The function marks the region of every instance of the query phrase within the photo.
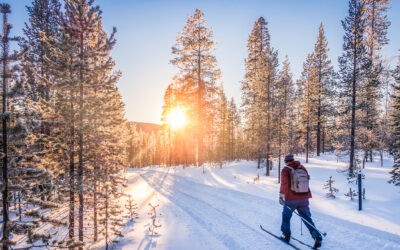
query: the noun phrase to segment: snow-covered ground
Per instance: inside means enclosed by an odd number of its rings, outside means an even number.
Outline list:
[[[280,236],[281,207],[278,202],[277,170],[275,165],[270,177],[265,176],[265,168],[257,169],[254,162],[241,161],[226,164],[221,168],[217,166],[207,166],[204,174],[202,168],[190,167],[168,167],[163,168],[151,167],[140,169],[130,169],[127,174],[128,182],[127,192],[133,196],[138,206],[139,218],[127,224],[123,231],[124,235],[112,248],[117,249],[191,249],[288,249],[288,246],[260,230],[260,224]],[[358,200],[351,201],[343,194],[348,192],[350,187],[357,188],[352,184],[348,184],[345,174],[337,170],[345,168],[345,163],[337,163],[334,155],[327,155],[311,158],[309,163],[305,165],[303,157],[298,157],[307,168],[311,176],[311,188],[313,195],[310,204],[313,219],[319,229],[327,233],[321,249],[400,249],[400,188],[387,183],[392,159],[384,159],[385,167],[381,167],[378,161],[366,164],[364,186],[366,190],[366,198],[363,202],[363,210],[358,212]],[[314,244],[305,226],[301,226],[300,219],[293,214],[292,223],[292,235],[308,243]],[[321,188],[330,176],[335,180],[334,187],[340,189],[336,199],[325,199],[326,190]],[[152,235],[149,229],[152,224],[150,204],[157,207],[156,225],[162,225],[156,229],[157,234]],[[261,174],[259,182],[253,183],[257,173]],[[301,245],[292,242],[302,249],[307,249]]]

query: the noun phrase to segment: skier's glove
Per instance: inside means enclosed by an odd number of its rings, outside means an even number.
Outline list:
[[[285,203],[285,195],[281,193],[279,193],[279,203],[283,206]]]

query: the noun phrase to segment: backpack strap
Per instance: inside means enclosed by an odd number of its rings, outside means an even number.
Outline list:
[[[289,177],[290,183],[290,187],[289,187],[291,190],[291,186],[292,187],[294,183],[293,184],[293,179],[292,175],[294,174],[294,168],[286,165],[285,167],[286,167],[290,170]]]

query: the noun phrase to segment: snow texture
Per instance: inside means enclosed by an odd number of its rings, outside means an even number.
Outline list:
[[[289,249],[286,245],[260,230],[259,224],[280,236],[281,207],[278,202],[279,185],[277,181],[277,173],[276,162],[269,178],[265,174],[265,169],[256,169],[256,162],[241,161],[227,164],[222,167],[216,166],[207,166],[204,175],[202,168],[190,167],[151,167],[139,169],[130,169],[127,174],[128,186],[127,192],[132,195],[139,208],[139,218],[127,224],[123,230],[124,237],[118,238],[112,249],[215,249]],[[363,185],[366,189],[366,198],[363,202],[363,211],[358,211],[358,200],[351,201],[343,194],[357,186],[348,183],[345,173],[338,171],[347,165],[343,162],[336,162],[335,155],[327,154],[317,158],[311,158],[309,164],[304,164],[304,158],[297,156],[307,168],[311,177],[310,185],[314,197],[310,201],[312,217],[318,228],[327,234],[321,249],[400,249],[400,218],[399,213],[400,189],[388,183],[390,167],[393,162],[390,158],[385,159],[385,167],[379,167],[378,159],[373,163],[368,163],[364,172],[366,177]],[[291,223],[293,236],[312,245],[313,241],[304,225],[301,232],[300,219],[294,214]],[[331,175],[335,181],[335,187],[339,189],[335,199],[326,199],[323,186]],[[152,224],[149,203],[157,206],[157,224],[162,226],[154,230],[159,234],[151,235],[149,228]],[[301,250],[305,247],[293,241]],[[254,180],[260,174],[259,182]],[[98,249],[104,248],[98,245]]]

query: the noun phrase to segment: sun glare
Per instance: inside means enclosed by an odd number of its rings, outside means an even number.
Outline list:
[[[181,107],[177,107],[173,109],[172,109],[168,115],[167,117],[167,121],[170,127],[174,130],[180,129],[185,125],[187,120],[185,110]]]

